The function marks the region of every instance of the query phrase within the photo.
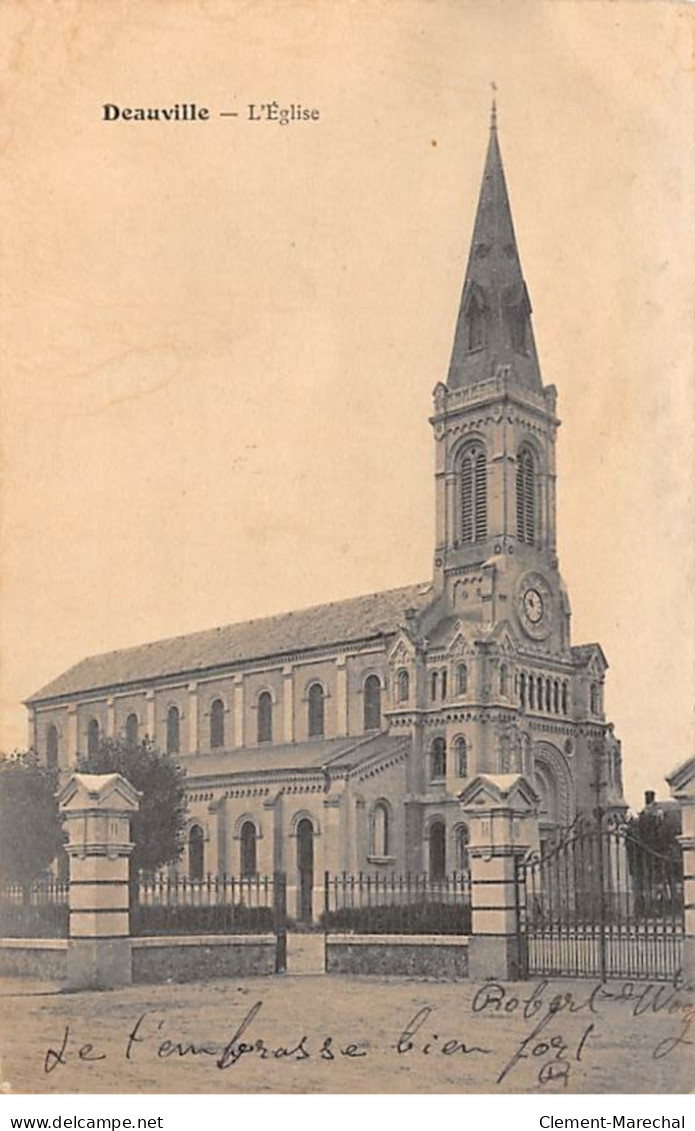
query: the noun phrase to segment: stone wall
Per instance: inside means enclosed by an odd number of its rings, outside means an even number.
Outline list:
[[[208,979],[273,974],[275,970],[276,939],[274,935],[256,936],[167,936],[133,938],[132,943],[132,976],[135,983],[204,981]]]
[[[0,939],[0,975],[37,979],[44,981],[65,981],[67,972],[67,939]]]

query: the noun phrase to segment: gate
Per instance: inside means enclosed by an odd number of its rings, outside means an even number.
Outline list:
[[[610,818],[599,823],[593,818],[580,818],[546,850],[517,860],[518,936],[521,976],[544,975],[605,978],[614,977],[672,980],[680,970],[684,927],[683,877],[681,854],[665,855],[638,840],[623,822]]]

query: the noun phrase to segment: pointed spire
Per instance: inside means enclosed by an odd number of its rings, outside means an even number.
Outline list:
[[[522,384],[540,391],[542,385],[530,319],[531,308],[519,258],[498,139],[496,99],[493,95],[488,148],[459,312],[447,383],[452,389],[486,380],[493,376],[499,365],[509,366],[511,374]]]

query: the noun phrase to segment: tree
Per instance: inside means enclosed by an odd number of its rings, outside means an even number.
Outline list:
[[[131,821],[131,832],[134,848],[131,858],[131,877],[136,878],[140,872],[152,872],[166,864],[175,863],[182,853],[187,807],[184,785],[185,773],[171,756],[161,753],[149,738],[133,743],[120,739],[102,739],[96,753],[79,758],[79,772],[96,774],[119,773],[142,794],[138,813]]]
[[[0,760],[0,883],[19,883],[24,890],[24,898],[28,900],[32,883],[45,872],[60,850],[64,839],[56,798],[58,783],[58,771],[41,766],[35,752],[17,752]]]

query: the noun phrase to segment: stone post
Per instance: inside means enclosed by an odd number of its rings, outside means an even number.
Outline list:
[[[679,803],[681,815],[681,834],[678,838],[682,848],[684,915],[684,931],[681,970],[685,981],[695,984],[695,756],[674,770],[666,779],[672,795]]]
[[[518,900],[516,888],[516,860],[537,843],[537,816],[538,796],[525,777],[519,774],[478,774],[459,794],[464,816],[469,828],[468,850],[471,870],[472,936],[469,941],[469,975],[472,980],[517,978],[522,974],[518,944]]]
[[[67,960],[67,984],[70,989],[99,989],[131,984],[131,946],[129,924],[129,858],[133,848],[130,838],[130,817],[138,811],[140,794],[119,774],[94,775],[75,773],[58,793],[59,808],[67,825],[68,841],[66,848],[70,865],[69,900],[70,923]]]

